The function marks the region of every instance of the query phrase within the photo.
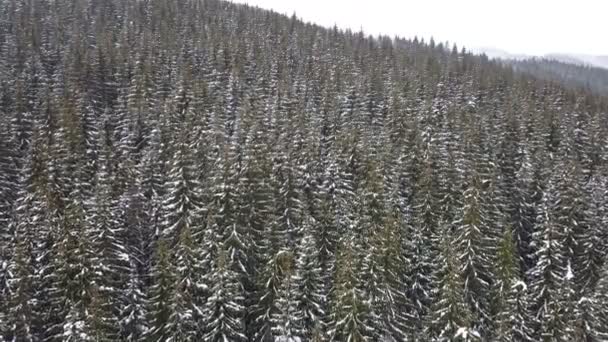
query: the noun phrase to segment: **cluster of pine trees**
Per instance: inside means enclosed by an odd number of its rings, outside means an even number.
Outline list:
[[[534,80],[499,64],[442,43],[380,37],[316,26],[260,9],[213,0],[0,0],[0,341],[608,341],[608,103],[605,98],[566,90],[558,84]]]

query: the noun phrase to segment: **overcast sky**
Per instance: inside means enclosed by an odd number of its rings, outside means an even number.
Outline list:
[[[496,48],[515,53],[539,55],[549,53],[567,53],[608,55],[608,0],[602,0],[385,0],[234,0],[234,2],[246,3],[288,14],[296,13],[299,18],[326,26],[337,25],[342,28],[350,28],[356,30],[363,28],[366,33],[375,34],[380,33],[405,37],[434,37],[436,41],[449,41],[472,48]]]

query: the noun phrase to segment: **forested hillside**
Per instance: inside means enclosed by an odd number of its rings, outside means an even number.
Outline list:
[[[608,341],[608,103],[605,98],[571,91],[556,83],[544,83],[452,46],[412,40],[367,37],[363,34],[319,27],[271,12],[215,0],[0,0],[0,341]]]

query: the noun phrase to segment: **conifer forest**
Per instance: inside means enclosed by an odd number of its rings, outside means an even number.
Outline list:
[[[370,37],[361,32],[319,26],[262,9],[215,0],[0,0],[0,342],[66,341],[237,342],[403,341],[608,342],[608,97],[523,72],[450,44],[415,38]]]

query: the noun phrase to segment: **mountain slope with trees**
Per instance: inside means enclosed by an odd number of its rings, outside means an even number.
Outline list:
[[[361,33],[321,27],[261,9],[214,0],[13,0],[0,2],[0,341],[605,341],[608,337],[608,229],[608,103],[606,98],[538,80],[458,48],[412,39],[369,37]]]

